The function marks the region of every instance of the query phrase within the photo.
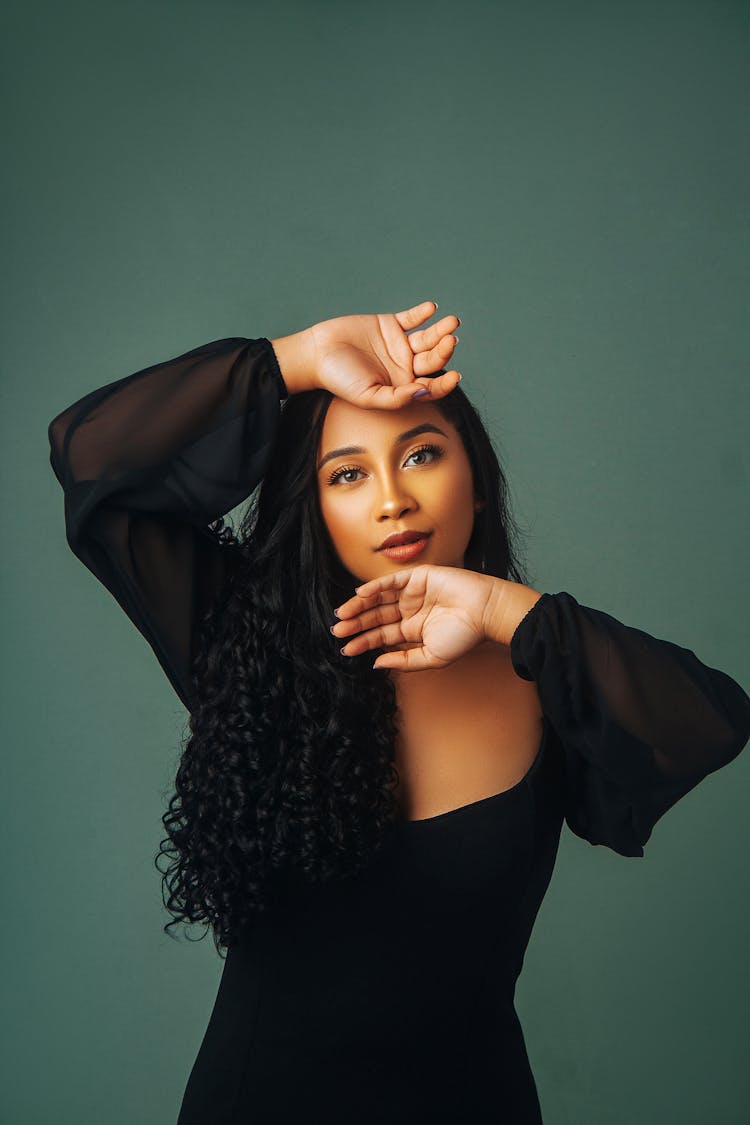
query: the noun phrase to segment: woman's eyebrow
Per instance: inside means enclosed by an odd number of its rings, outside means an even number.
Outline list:
[[[433,432],[448,438],[448,434],[432,423],[423,423],[398,435],[394,442],[394,446],[422,433]],[[365,453],[368,451],[360,446],[347,446],[329,452],[324,455],[317,466],[318,472],[329,461],[338,457]]]

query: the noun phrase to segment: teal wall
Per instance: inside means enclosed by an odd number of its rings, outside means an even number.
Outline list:
[[[487,417],[511,477],[516,515],[528,529],[528,561],[536,589],[560,591],[680,645],[750,686],[748,560],[748,59],[750,7],[747,3],[393,3],[85,2],[4,4],[2,47],[6,91],[2,383],[3,614],[2,651],[3,1034],[0,1117],[3,1125],[155,1125],[172,1122],[212,1006],[221,965],[211,944],[168,940],[154,858],[186,716],[143,638],[65,545],[61,493],[49,467],[45,428],[54,414],[91,389],[222,335],[280,336],[328,316],[399,309],[430,297],[462,318],[457,362],[465,389]],[[643,859],[626,859],[564,831],[556,872],[536,924],[518,991],[518,1007],[547,1125],[739,1125],[747,1106],[749,757],[746,753],[693,791],[657,825]]]

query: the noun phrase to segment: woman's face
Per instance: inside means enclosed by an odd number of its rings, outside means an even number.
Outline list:
[[[415,403],[396,411],[364,409],[334,397],[326,415],[317,456],[318,491],[323,519],[340,562],[360,582],[423,563],[463,567],[465,552],[473,530],[475,512],[483,505],[475,496],[470,463],[457,429],[445,419],[434,403]],[[383,553],[380,546],[389,535],[408,531],[430,532],[425,548],[412,560],[396,559]]]

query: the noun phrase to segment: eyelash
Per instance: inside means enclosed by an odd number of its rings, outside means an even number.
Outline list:
[[[435,461],[439,460],[443,455],[443,450],[440,446],[432,444],[424,444],[411,452],[406,460],[407,460],[419,453],[428,452],[435,454]],[[339,478],[349,472],[361,471],[356,467],[347,467],[345,466],[338,469],[331,474],[327,480],[328,485],[334,485]],[[357,483],[355,482],[345,482],[348,483]]]

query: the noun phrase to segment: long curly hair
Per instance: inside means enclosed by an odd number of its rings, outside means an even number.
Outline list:
[[[371,668],[380,648],[350,658],[340,655],[341,641],[330,634],[334,607],[351,597],[358,582],[339,561],[321,515],[316,478],[316,462],[324,420],[334,395],[318,388],[289,397],[282,406],[278,429],[263,481],[253,493],[236,532],[221,517],[209,529],[223,545],[229,565],[219,594],[203,622],[192,670],[193,707],[169,806],[162,820],[166,833],[156,858],[165,906],[172,917],[164,928],[168,934],[177,923],[204,923],[219,953],[238,941],[256,916],[290,889],[355,876],[380,849],[396,816],[394,747],[398,724],[395,688],[387,672]],[[508,483],[483,421],[460,387],[434,403],[460,434],[471,465],[476,494],[483,499],[465,555],[465,568],[527,584],[518,553],[519,527],[510,512]]]

